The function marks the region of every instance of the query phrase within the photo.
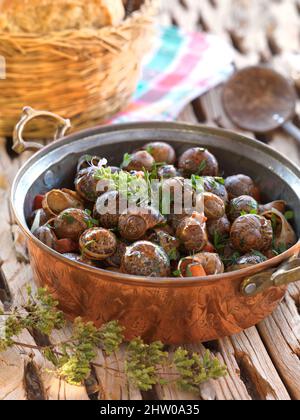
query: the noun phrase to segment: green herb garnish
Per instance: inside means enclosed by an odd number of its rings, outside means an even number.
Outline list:
[[[191,177],[191,181],[193,189],[198,192],[203,192],[204,190],[204,178],[198,175],[192,175]]]
[[[127,168],[130,164],[131,163],[133,158],[131,154],[127,153],[126,153],[123,158],[123,161],[121,165],[121,168]]]
[[[214,244],[214,248],[218,251],[223,251],[229,239],[227,236],[224,236],[220,235],[216,230],[214,233],[214,241],[213,239]]]
[[[222,185],[225,185],[225,179],[222,177],[215,177],[214,180],[215,178],[216,182]]]
[[[177,270],[173,272],[173,276],[178,278],[179,277],[183,276],[182,275],[181,271],[179,270]]]
[[[275,233],[277,230],[278,223],[277,216],[274,214],[273,213],[271,218],[272,228]]]
[[[170,261],[176,261],[178,258],[178,252],[176,248],[173,248],[168,254]]]
[[[76,219],[71,215],[68,213],[63,213],[62,216],[63,220],[66,221],[67,224],[72,224],[74,223]]]
[[[153,152],[153,148],[150,144],[149,146],[147,146],[146,150],[151,156]]]
[[[280,255],[287,251],[287,245],[282,243],[283,244],[279,244],[276,248],[276,246],[274,246],[273,251],[275,254],[276,255]]]
[[[207,167],[207,163],[204,159],[200,164],[198,170],[198,175],[202,174],[206,168]]]
[[[233,253],[231,257],[227,258],[223,257],[221,257],[225,265],[230,266],[235,265],[237,264],[239,259],[241,256],[241,254],[237,251]]]
[[[285,217],[287,221],[294,219],[295,215],[293,211],[287,211],[286,213],[285,211],[284,217]]]

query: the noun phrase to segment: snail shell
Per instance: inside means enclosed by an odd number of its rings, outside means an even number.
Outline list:
[[[147,277],[168,277],[170,274],[170,262],[168,257],[164,250],[159,246],[147,241],[141,241],[135,243],[127,248],[122,261],[122,271],[128,274]]]
[[[101,261],[106,259],[110,257],[116,253],[117,247],[117,239],[115,235],[110,231],[106,229],[100,228],[92,228],[85,231],[81,236],[79,240],[79,246],[82,254],[87,258],[91,260]]]
[[[273,220],[274,215],[277,220],[277,225],[276,230],[274,233],[274,244],[276,248],[278,248],[283,245],[288,249],[289,248],[296,244],[297,240],[297,236],[290,223],[286,219],[283,214],[274,208],[270,211],[265,212],[261,215],[269,220]]]
[[[156,209],[148,207],[141,208],[136,208],[130,209],[121,215],[119,219],[119,232],[121,237],[129,241],[135,241],[140,239],[144,237],[147,231],[155,227],[160,224],[165,222],[165,219]]]
[[[67,189],[57,190],[55,189],[48,192],[44,197],[42,205],[45,212],[50,218],[54,217],[58,215],[63,211],[67,209],[72,208],[84,209],[84,206],[82,202],[76,192]]]
[[[264,217],[250,214],[250,215],[241,216],[233,223],[230,236],[233,247],[237,250],[243,253],[247,253],[253,250],[259,251],[263,251],[268,249],[271,247],[273,239],[273,233],[272,226],[271,222]]]

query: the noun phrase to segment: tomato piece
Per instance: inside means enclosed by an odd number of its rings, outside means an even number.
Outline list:
[[[33,205],[34,211],[37,210],[41,209],[43,208],[42,203],[43,203],[44,195],[37,195],[34,199],[34,203]]]
[[[67,253],[78,252],[79,246],[77,243],[69,239],[59,239],[61,240],[57,240],[55,244],[55,250],[60,253],[63,254]]]

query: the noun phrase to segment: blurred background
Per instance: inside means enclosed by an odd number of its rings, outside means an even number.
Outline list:
[[[161,9],[160,22],[167,24],[174,24],[189,30],[199,30],[216,34],[224,38],[234,47],[236,63],[240,66],[252,64],[273,62],[280,67],[290,71],[300,87],[300,0],[169,0],[161,2]]]

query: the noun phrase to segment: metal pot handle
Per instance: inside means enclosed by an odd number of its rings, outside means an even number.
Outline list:
[[[270,288],[275,287],[286,286],[290,284],[295,282],[300,281],[300,256],[292,257],[288,262],[286,262],[276,269],[267,271],[253,276],[249,278],[244,280],[241,286],[241,291],[244,296],[248,297],[252,297],[257,295],[265,291]]]
[[[35,142],[28,142],[23,139],[23,133],[26,126],[29,122],[36,118],[44,117],[53,119],[57,121],[58,125],[57,129],[54,136],[54,140],[57,140],[63,137],[67,131],[67,130],[71,128],[71,123],[69,119],[65,119],[53,113],[45,111],[37,111],[30,107],[25,107],[20,120],[16,126],[14,130],[13,139],[13,145],[12,149],[17,153],[20,154],[27,150],[38,150],[44,147],[42,144]]]

